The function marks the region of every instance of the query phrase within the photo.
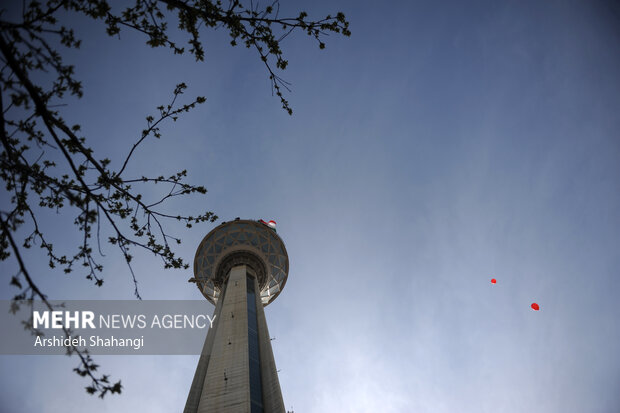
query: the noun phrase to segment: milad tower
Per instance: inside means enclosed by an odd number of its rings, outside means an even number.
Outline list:
[[[222,412],[239,413],[285,413],[283,401],[263,307],[274,301],[283,288],[287,280],[289,265],[287,252],[284,243],[275,231],[275,222],[244,220],[238,218],[230,222],[224,222],[207,234],[198,247],[194,261],[194,277],[190,281],[195,282],[206,299],[215,305],[214,322],[207,335],[184,409],[184,413],[218,413]]]

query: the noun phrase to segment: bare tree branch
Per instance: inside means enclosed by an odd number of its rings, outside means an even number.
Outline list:
[[[121,30],[133,30],[145,35],[148,47],[168,47],[175,55],[187,52],[174,39],[183,35],[189,47],[188,51],[198,61],[204,60],[204,31],[220,28],[229,32],[232,47],[239,42],[256,51],[266,70],[272,89],[287,113],[293,114],[284,94],[291,86],[279,74],[287,68],[280,42],[296,31],[314,38],[321,49],[325,47],[323,40],[330,32],[350,36],[349,24],[342,13],[316,20],[309,19],[306,11],[292,17],[281,17],[278,0],[264,7],[232,0],[224,7],[221,0],[137,0],[122,9],[114,9],[108,0],[23,0],[21,14],[14,22],[7,19],[6,5],[0,6],[0,125],[0,179],[4,184],[0,189],[0,224],[0,260],[15,258],[17,271],[9,283],[19,289],[14,300],[41,300],[51,308],[50,302],[26,268],[22,253],[36,244],[43,249],[51,268],[57,267],[70,274],[79,265],[85,269],[86,278],[101,286],[104,280],[97,254],[103,257],[101,236],[117,248],[127,265],[134,287],[134,295],[139,298],[138,280],[131,264],[133,247],[149,251],[161,259],[164,268],[188,268],[189,264],[175,253],[173,245],[182,243],[180,238],[169,233],[170,222],[180,222],[189,227],[198,223],[215,221],[218,216],[209,211],[196,215],[167,213],[164,207],[174,198],[206,193],[206,187],[187,183],[187,170],[167,176],[127,176],[135,154],[150,138],[161,138],[160,128],[166,121],[173,121],[206,101],[201,95],[185,104],[180,102],[187,86],[180,82],[174,89],[169,103],[156,107],[156,114],[147,116],[145,129],[138,135],[125,158],[117,160],[121,168],[113,168],[111,159],[101,158],[88,146],[86,137],[80,136],[81,125],[68,125],[61,115],[68,97],[82,98],[82,83],[74,76],[74,66],[64,63],[62,50],[79,48],[81,43],[70,26],[72,17],[78,15],[99,22],[108,35],[117,36]],[[46,209],[72,217],[78,246],[72,252],[63,254],[54,245],[57,234],[45,233],[40,216]],[[97,366],[88,354],[72,347],[81,360],[75,372],[91,380],[86,392],[101,396],[121,392],[120,381],[110,385],[108,376],[95,376]],[[144,190],[151,192],[155,185],[162,189],[159,195],[144,197]],[[95,236],[97,241],[96,254],[91,244]]]

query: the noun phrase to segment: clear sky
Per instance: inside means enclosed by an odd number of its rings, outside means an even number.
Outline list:
[[[76,20],[83,48],[68,55],[84,83],[85,98],[64,109],[66,117],[80,122],[92,148],[118,161],[144,126],[144,117],[167,100],[176,82],[188,83],[187,96],[206,95],[207,103],[163,130],[164,139],[150,141],[136,157],[135,174],[166,174],[187,168],[191,182],[207,186],[208,196],[169,206],[194,213],[212,209],[225,221],[235,217],[274,219],[289,252],[290,271],[285,290],[266,312],[285,405],[296,412],[539,412],[612,413],[620,410],[620,140],[620,6],[608,1],[416,2],[324,1],[292,4],[283,0],[282,13],[307,9],[314,18],[341,10],[351,22],[352,38],[330,37],[323,52],[306,36],[289,37],[282,46],[290,63],[283,77],[294,84],[288,98],[295,112],[290,118],[271,94],[267,75],[254,51],[229,46],[224,31],[207,34],[206,63],[146,48],[141,37],[123,30],[120,41],[106,36],[101,25]],[[78,360],[59,356],[0,356],[0,410],[8,412],[59,411],[67,412],[180,411],[185,402],[198,356],[96,356],[102,371],[122,380],[124,393],[100,400],[82,391],[88,383],[71,371]],[[50,271],[39,251],[28,256],[31,270],[53,299],[132,299],[133,287],[127,268],[111,246],[107,246],[104,287],[98,289],[78,274],[68,276]],[[187,282],[191,271],[165,271],[152,256],[139,254],[134,265],[144,299],[200,299],[199,291]],[[199,241],[215,225],[207,224],[189,229],[172,227],[183,240],[179,253],[191,263]],[[76,244],[62,219],[50,215],[44,225],[55,233],[58,247]],[[5,261],[0,268],[5,280],[2,299],[13,296],[7,282],[14,265]],[[541,304],[538,313],[530,308],[532,301]]]

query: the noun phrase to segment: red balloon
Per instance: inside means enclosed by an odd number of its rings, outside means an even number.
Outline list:
[[[538,304],[536,303],[532,303],[531,306],[532,309],[536,311],[538,311],[540,308]]]
[[[493,278],[492,280],[491,278],[491,283],[493,284],[497,284],[495,283],[497,282],[495,278]]]

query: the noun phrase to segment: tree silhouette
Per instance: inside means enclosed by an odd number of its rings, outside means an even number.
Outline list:
[[[200,35],[210,29],[223,28],[229,33],[232,47],[239,44],[255,50],[266,69],[274,93],[285,111],[292,115],[292,110],[284,95],[289,85],[278,74],[288,67],[280,43],[292,33],[298,31],[314,38],[321,49],[325,47],[324,38],[329,32],[350,36],[349,24],[342,13],[312,21],[304,11],[293,17],[280,17],[278,0],[262,8],[252,2],[200,0],[139,0],[122,10],[106,0],[25,0],[21,2],[10,2],[12,7],[21,7],[21,12],[4,8],[0,12],[0,49],[2,64],[0,72],[0,120],[2,199],[0,214],[0,260],[14,258],[17,267],[9,283],[19,290],[13,301],[40,299],[52,309],[47,296],[30,273],[22,257],[24,250],[36,245],[44,249],[50,268],[58,267],[69,273],[83,267],[87,278],[99,287],[103,284],[102,271],[95,248],[100,252],[101,232],[104,227],[112,233],[107,242],[117,247],[128,266],[134,285],[134,295],[140,298],[136,277],[131,265],[132,249],[138,247],[152,252],[161,259],[165,268],[187,268],[188,264],[176,255],[173,248],[182,241],[166,232],[168,221],[180,221],[190,228],[195,223],[216,221],[217,216],[209,211],[196,215],[169,215],[160,208],[170,198],[206,193],[206,188],[186,183],[186,170],[167,176],[128,176],[127,169],[136,151],[149,137],[161,138],[160,127],[165,121],[173,121],[206,100],[200,96],[186,103],[178,103],[187,86],[181,82],[174,90],[170,102],[157,108],[156,115],[147,115],[145,128],[122,160],[101,159],[88,145],[86,136],[80,136],[80,124],[69,125],[62,117],[61,104],[67,97],[82,97],[82,84],[74,76],[74,67],[63,62],[63,50],[80,48],[80,40],[70,26],[71,16],[82,15],[99,22],[111,37],[123,30],[133,30],[144,34],[148,46],[170,48],[174,54],[191,53],[198,62],[204,59],[204,43]],[[37,218],[45,208],[74,217],[75,229],[82,241],[71,254],[61,254],[53,247],[60,234],[45,234]],[[103,397],[109,393],[121,393],[121,382],[111,383],[107,375],[98,375],[97,366],[86,352],[77,348],[70,348],[81,360],[75,372],[91,380],[85,391]],[[159,199],[147,201],[143,193],[157,184],[166,188]],[[188,40],[184,48],[169,38],[170,24]]]

